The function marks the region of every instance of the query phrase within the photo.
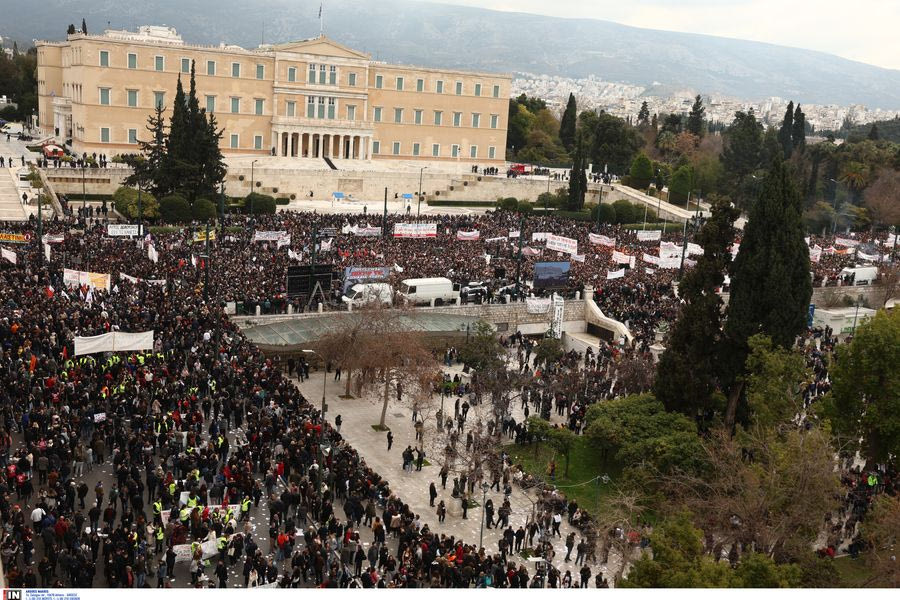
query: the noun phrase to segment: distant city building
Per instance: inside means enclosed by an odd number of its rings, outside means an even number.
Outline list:
[[[214,115],[223,131],[223,153],[356,159],[450,160],[489,163],[504,162],[511,75],[386,64],[323,37],[250,49],[232,45],[204,46],[186,44],[172,27],[141,26],[136,32],[108,30],[101,35],[71,34],[66,41],[37,41],[40,127],[47,133],[72,140],[73,151],[111,155],[137,151],[137,141],[147,137],[147,119],[158,104],[170,112],[179,75],[187,92],[191,67],[194,63],[199,105]]]

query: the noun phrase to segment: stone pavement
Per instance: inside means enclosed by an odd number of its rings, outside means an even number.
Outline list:
[[[360,454],[369,466],[389,481],[391,487],[433,531],[460,536],[466,543],[478,543],[482,514],[481,507],[469,508],[467,519],[462,520],[460,501],[452,496],[452,472],[448,482],[448,490],[440,489],[439,464],[424,465],[421,472],[405,472],[402,468],[402,452],[408,446],[416,446],[412,403],[406,400],[398,404],[392,390],[385,422],[394,435],[393,448],[387,452],[386,433],[372,428],[380,419],[383,395],[377,388],[352,399],[339,398],[345,392],[345,381],[334,381],[334,373],[326,373],[326,417],[333,425],[336,415],[342,416],[341,434]],[[509,521],[514,530],[527,522],[532,512],[536,495],[527,493],[514,482],[510,500],[512,511]],[[562,536],[552,538],[555,556],[552,562],[563,574],[569,568],[576,579],[578,567],[574,566],[574,550],[571,563],[565,563],[565,538],[572,529],[567,523],[567,515],[563,513]],[[310,378],[301,383],[294,377],[295,382],[310,402],[317,406],[321,398],[323,386],[323,371],[319,369],[310,371]],[[438,522],[435,509],[429,506],[429,484],[434,481],[439,494],[434,504],[443,499],[449,510],[444,524]],[[485,417],[491,410],[487,402],[470,409],[460,444],[464,444],[465,434],[477,417]],[[484,527],[484,547],[490,552],[498,552],[499,529]],[[503,493],[490,490],[486,496],[493,499],[496,513],[503,501]],[[524,418],[520,402],[515,402],[511,412],[518,423]],[[452,415],[454,398],[445,399],[445,412]],[[458,364],[450,368],[443,367],[451,376],[462,371]],[[431,411],[440,409],[440,396],[436,395]],[[590,565],[594,575],[600,570],[606,573],[606,567]],[[481,495],[477,487],[473,498],[481,505]],[[581,538],[576,529],[576,546]],[[565,417],[556,417],[554,410],[554,422]]]

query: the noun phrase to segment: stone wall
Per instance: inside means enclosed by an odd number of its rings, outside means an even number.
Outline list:
[[[853,304],[860,295],[863,299],[861,305],[876,309],[881,308],[886,300],[884,287],[876,284],[867,286],[834,286],[813,288],[811,303],[821,307],[844,306],[848,304],[843,301],[845,297],[849,297]],[[721,296],[727,305],[730,293],[722,293]]]

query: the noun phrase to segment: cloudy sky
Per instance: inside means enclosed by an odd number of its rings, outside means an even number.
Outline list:
[[[705,34],[766,42],[827,52],[851,59],[893,69],[900,69],[900,37],[895,33],[900,21],[900,0],[551,0],[420,0],[430,2],[466,5],[498,10],[544,14],[562,17],[583,17],[607,20],[638,27]]]

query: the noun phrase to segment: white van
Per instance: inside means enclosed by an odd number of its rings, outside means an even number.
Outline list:
[[[846,267],[840,272],[840,276],[847,281],[852,281],[851,285],[870,285],[878,277],[878,268],[873,266],[858,266],[856,267]]]
[[[415,304],[429,304],[433,301],[436,306],[448,303],[455,303],[460,296],[460,284],[454,284],[450,279],[441,277],[429,278],[406,279],[402,281],[398,293],[405,301]]]
[[[343,302],[350,304],[355,307],[378,303],[383,306],[391,306],[393,302],[393,290],[389,284],[385,283],[359,283],[352,286],[342,298]]]

